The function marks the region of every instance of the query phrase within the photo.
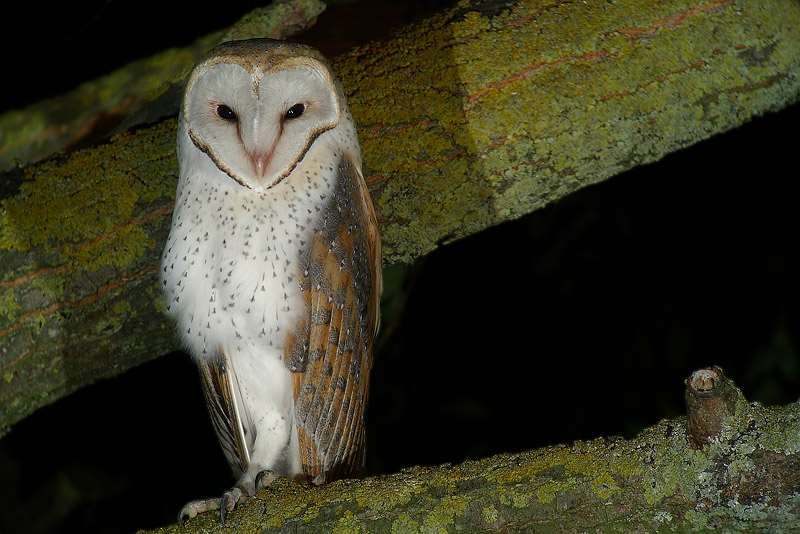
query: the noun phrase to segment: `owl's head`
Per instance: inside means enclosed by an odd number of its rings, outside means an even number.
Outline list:
[[[268,39],[227,42],[217,46],[193,70],[186,87],[181,113],[182,127],[195,146],[209,157],[219,169],[244,186],[259,190],[274,186],[289,174],[302,159],[314,140],[323,133],[336,127],[346,106],[341,90],[324,58],[314,49],[303,45]]]

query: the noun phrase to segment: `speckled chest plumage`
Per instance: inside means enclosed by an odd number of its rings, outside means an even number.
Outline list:
[[[172,231],[164,253],[164,277],[173,283],[165,283],[168,312],[177,319],[180,335],[193,355],[213,357],[222,347],[234,352],[247,346],[280,354],[286,329],[296,315],[303,312],[296,281],[298,255],[308,242],[331,186],[323,176],[298,172],[274,188],[257,193],[230,180],[219,179],[212,173],[199,172],[182,178],[177,191]]]
[[[322,170],[329,166],[318,164],[316,155],[329,153],[325,135],[306,155],[304,165],[274,187],[258,192],[238,184],[209,164],[209,159],[192,147],[181,154],[184,170],[179,181],[171,230],[162,260],[162,275],[168,312],[176,320],[179,333],[190,354],[197,360],[215,360],[224,354],[235,378],[232,396],[235,400],[249,457],[240,459],[241,454],[227,453],[236,473],[241,475],[252,464],[260,469],[267,467],[285,476],[296,476],[302,472],[295,428],[291,373],[284,358],[284,340],[308,312],[298,280],[299,264],[324,214],[337,175]]]

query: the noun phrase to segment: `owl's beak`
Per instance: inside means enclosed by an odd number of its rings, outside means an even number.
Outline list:
[[[256,177],[259,181],[263,180],[265,172],[269,163],[271,154],[263,154],[257,155],[251,153],[250,158]]]

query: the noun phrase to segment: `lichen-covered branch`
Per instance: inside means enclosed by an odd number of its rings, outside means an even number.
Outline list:
[[[453,466],[409,469],[397,474],[355,481],[347,480],[317,487],[282,480],[238,506],[221,526],[218,513],[207,513],[187,522],[185,532],[254,532],[269,533],[341,532],[404,533],[429,532],[682,532],[712,530],[723,532],[793,532],[800,523],[800,403],[772,408],[747,403],[740,391],[714,370],[723,381],[698,394],[706,396],[703,417],[716,429],[705,445],[698,446],[688,430],[686,417],[659,423],[632,439],[610,438],[549,447],[519,454],[506,454]],[[184,532],[176,525],[153,531],[164,534]],[[722,398],[727,409],[708,409],[716,398]],[[698,395],[697,390],[690,386],[686,395]]]
[[[527,213],[569,193],[739,125],[755,116],[798,100],[800,90],[800,5],[776,0],[766,1],[701,0],[672,2],[510,2],[466,2],[395,40],[358,49],[337,61],[361,133],[369,183],[377,190],[386,259],[408,261],[444,243]]]
[[[362,141],[366,177],[376,201],[386,263],[411,260],[446,242],[529,212],[585,186],[737,126],[758,115],[797,101],[800,91],[800,3],[780,0],[686,0],[664,4],[620,0],[612,4],[591,2],[463,2],[382,42],[360,47],[332,61],[345,87]],[[161,316],[157,280],[159,257],[169,223],[177,172],[174,150],[175,118],[116,137],[104,144],[7,173],[0,179],[0,264],[0,434],[35,409],[100,378],[110,376],[176,347],[171,328]]]

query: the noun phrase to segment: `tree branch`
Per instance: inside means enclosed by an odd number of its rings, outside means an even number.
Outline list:
[[[689,420],[703,418],[705,445],[698,445],[697,425],[687,427],[687,417],[661,422],[631,440],[608,438],[549,447],[519,454],[504,454],[482,460],[430,468],[416,467],[393,475],[357,480],[344,480],[317,487],[282,480],[241,504],[222,527],[217,514],[207,513],[187,522],[185,532],[259,532],[266,533],[344,532],[532,532],[588,532],[593,531],[636,532],[683,532],[710,529],[722,532],[767,530],[781,532],[794,530],[800,520],[800,403],[772,408],[747,403],[741,392],[716,368],[697,371],[687,382]],[[184,532],[176,525],[152,531],[163,534]]]
[[[800,7],[796,1],[686,1],[667,4],[620,1],[614,3],[464,2],[402,32],[390,40],[361,47],[332,60],[342,80],[359,127],[368,182],[374,196],[381,225],[386,263],[414,260],[437,246],[532,211],[580,188],[742,124],[755,116],[797,101],[800,88]],[[177,176],[174,151],[175,119],[167,119],[153,126],[125,133],[97,146],[2,174],[0,223],[0,337],[4,348],[0,355],[0,435],[28,414],[76,389],[177,348],[171,325],[162,317],[157,275],[160,253],[167,234]]]

